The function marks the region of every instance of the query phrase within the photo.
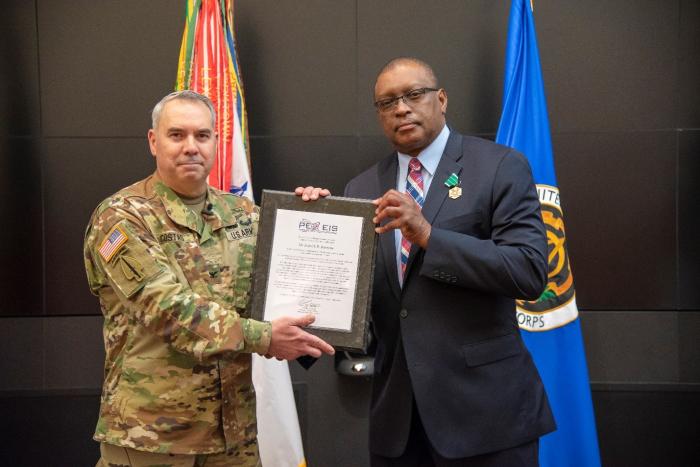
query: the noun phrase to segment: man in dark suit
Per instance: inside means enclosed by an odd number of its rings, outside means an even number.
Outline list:
[[[415,58],[397,58],[386,65],[377,78],[374,97],[381,126],[397,151],[347,183],[345,196],[375,200],[379,237],[372,304],[373,329],[377,342],[370,420],[370,451],[372,466],[537,466],[538,437],[555,429],[548,401],[534,363],[521,338],[516,319],[514,299],[537,299],[546,284],[547,243],[537,195],[527,161],[520,153],[486,140],[461,135],[446,126],[447,93],[439,85],[431,67]]]

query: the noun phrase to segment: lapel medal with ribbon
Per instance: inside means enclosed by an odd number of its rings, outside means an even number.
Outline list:
[[[459,185],[460,182],[457,174],[453,173],[445,180],[444,184],[449,190],[448,194],[451,199],[455,199],[459,198],[462,194],[462,189]]]

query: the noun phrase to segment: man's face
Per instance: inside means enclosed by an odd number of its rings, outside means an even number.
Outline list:
[[[217,136],[213,127],[211,113],[204,103],[190,100],[174,99],[165,104],[156,128],[148,131],[148,139],[151,152],[156,159],[157,171],[164,183],[178,193],[188,196],[198,196],[206,190],[206,181],[216,156]]]
[[[447,106],[447,95],[443,89],[436,92],[427,92],[418,101],[407,104],[400,99],[396,106],[386,111],[378,110],[378,116],[384,132],[387,137],[398,151],[415,157],[436,138],[445,124],[445,114]],[[405,62],[398,64],[378,76],[375,86],[375,100],[400,96],[414,89],[435,87],[435,83],[429,72],[424,67],[412,62]]]

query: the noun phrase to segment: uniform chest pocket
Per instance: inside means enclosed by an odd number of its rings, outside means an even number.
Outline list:
[[[172,264],[177,266],[176,274],[180,280],[190,285],[191,287],[196,289],[197,285],[203,279],[203,274],[207,273],[207,262],[197,242],[193,241],[175,241],[166,243],[163,247]]]

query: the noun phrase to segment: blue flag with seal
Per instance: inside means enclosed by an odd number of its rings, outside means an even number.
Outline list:
[[[600,458],[586,362],[571,270],[567,253],[565,232],[560,197],[555,175],[548,117],[531,4],[525,0],[512,0],[509,22],[506,56],[503,110],[496,138],[498,143],[514,148],[526,155],[531,166],[539,197],[548,240],[548,284],[542,295],[536,301],[516,301],[517,315],[522,335],[540,373],[557,423],[557,430],[543,437],[540,442],[540,465],[544,467],[574,466],[579,467],[600,466]]]

